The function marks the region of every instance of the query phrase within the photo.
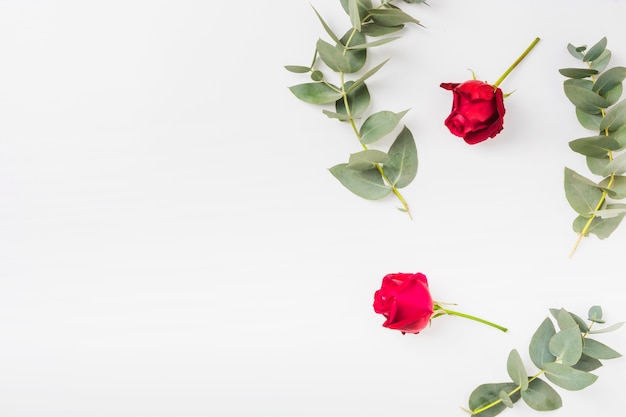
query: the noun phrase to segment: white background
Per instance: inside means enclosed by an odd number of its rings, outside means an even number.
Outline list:
[[[567,258],[576,238],[570,227],[574,216],[561,188],[565,165],[587,175],[583,157],[568,150],[568,141],[591,134],[579,125],[563,92],[559,68],[581,64],[566,52],[567,43],[591,45],[606,35],[614,56],[610,66],[626,65],[625,0],[545,1],[430,0],[430,6],[398,4],[426,27],[408,25],[395,42],[370,51],[370,65],[392,58],[368,83],[373,100],[370,111],[411,109],[403,120],[416,137],[420,163],[417,179],[403,191],[415,219],[398,211],[394,197],[375,202],[359,199],[341,186],[327,170],[361,148],[349,127],[321,114],[322,107],[299,102],[286,88],[308,78],[285,71],[284,65],[309,65],[319,36],[329,41],[310,6],[314,6],[338,34],[348,30],[349,22],[338,0],[253,2],[173,0],[46,1],[0,0],[0,417],[154,417],[167,416],[352,417],[436,415],[462,416],[470,392],[481,383],[507,381],[505,361],[510,349],[517,348],[532,374],[535,370],[526,353],[530,337],[552,307],[564,307],[584,317],[590,305],[601,304],[608,322],[626,321],[623,284],[626,225],[608,239],[586,238],[573,258]],[[508,334],[456,317],[437,318],[421,335],[404,335],[381,327],[384,319],[372,311],[373,294],[385,273],[424,272],[435,300],[457,303],[457,309],[510,327]],[[501,86],[508,93],[504,131],[494,139],[472,147],[450,134],[442,123],[450,111],[451,93],[438,87],[441,82],[464,82],[474,71],[479,79],[494,82],[537,35],[543,39]],[[617,358],[596,371],[598,382],[580,392],[560,391],[565,406],[549,415],[579,417],[621,409],[626,361]],[[626,353],[626,330],[597,339]],[[502,415],[527,416],[538,414],[521,402]]]

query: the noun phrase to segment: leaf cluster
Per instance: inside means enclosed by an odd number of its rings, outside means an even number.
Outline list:
[[[385,110],[369,113],[371,95],[366,82],[383,67],[388,60],[383,61],[366,71],[366,65],[369,48],[381,46],[400,38],[392,35],[400,31],[409,23],[419,25],[419,21],[405,12],[391,1],[383,1],[375,8],[371,0],[340,0],[341,5],[349,18],[351,27],[341,35],[336,34],[314,8],[316,14],[330,40],[318,39],[315,46],[315,53],[311,66],[287,65],[286,69],[292,73],[308,74],[310,81],[290,86],[290,91],[299,99],[309,104],[335,106],[332,110],[324,108],[323,113],[329,118],[350,124],[363,150],[350,155],[348,162],[335,165],[329,170],[348,190],[365,199],[376,200],[394,193],[402,203],[404,211],[409,212],[407,203],[398,190],[409,185],[416,176],[418,164],[417,151],[412,132],[405,126],[397,129],[408,110],[396,112]],[[370,149],[369,145],[390,135],[400,129],[388,151]],[[404,0],[405,3],[424,3],[424,0]]]
[[[585,68],[563,68],[558,71],[567,78],[563,85],[565,95],[575,107],[577,119],[584,128],[594,131],[593,135],[576,139],[569,142],[570,149],[584,156],[588,167],[592,174],[602,177],[596,182],[566,167],[564,175],[565,195],[570,205],[578,214],[573,223],[573,230],[579,234],[579,240],[591,233],[602,239],[608,238],[618,226],[626,214],[626,204],[617,202],[626,197],[626,153],[618,153],[626,148],[626,100],[619,101],[623,90],[623,81],[626,77],[626,68],[619,66],[607,69],[612,54],[606,47],[608,38],[604,37],[590,48],[568,44],[567,48],[572,56],[583,62]]]
[[[561,388],[571,391],[581,390],[594,383],[598,376],[590,372],[599,368],[604,360],[619,358],[621,354],[590,336],[616,330],[622,326],[622,322],[596,330],[593,325],[605,323],[602,317],[602,310],[600,306],[594,306],[589,309],[587,322],[579,316],[562,309],[549,309],[553,319],[547,317],[533,334],[529,347],[529,355],[532,362],[539,370],[535,375],[530,376],[518,351],[514,349],[509,354],[506,366],[511,382],[491,383],[479,385],[469,396],[469,414],[483,417],[492,417],[513,406],[520,398],[533,409],[539,411],[550,411],[562,407],[562,400],[559,394],[547,381]]]

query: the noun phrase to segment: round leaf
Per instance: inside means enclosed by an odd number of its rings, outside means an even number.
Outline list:
[[[553,323],[549,318],[546,318],[532,336],[529,348],[529,354],[532,361],[538,369],[542,369],[543,363],[554,362],[557,358],[549,351],[549,341],[556,333]]]
[[[562,405],[562,400],[559,394],[547,383],[539,378],[537,378],[531,381],[527,390],[522,392],[521,395],[522,399],[533,409],[539,411],[549,411],[559,409]]]
[[[348,189],[355,194],[365,199],[374,200],[380,199],[386,196],[391,192],[391,188],[385,184],[380,173],[377,169],[373,169],[362,171],[358,171],[350,168],[344,163],[330,168],[330,172]]]
[[[296,85],[289,87],[290,91],[298,98],[303,101],[312,104],[326,104],[334,102],[342,97],[342,93],[337,91],[325,83],[318,82],[316,83],[307,83]]]
[[[581,356],[583,351],[582,338],[579,327],[576,325],[575,327],[571,327],[556,333],[549,341],[549,349],[552,354],[558,358],[560,358],[562,364],[571,366],[577,363]]]
[[[417,149],[411,131],[405,126],[399,134],[389,150],[388,154],[390,158],[388,162],[383,165],[384,171],[388,178],[395,187],[400,188],[405,187],[411,183],[415,177],[417,172],[418,164]]]

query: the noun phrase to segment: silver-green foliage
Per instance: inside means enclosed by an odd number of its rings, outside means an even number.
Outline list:
[[[525,364],[517,350],[511,350],[506,365],[508,374],[512,382],[492,383],[479,385],[471,394],[468,402],[470,414],[482,417],[492,417],[513,406],[520,398],[534,410],[543,411],[555,410],[562,406],[562,400],[559,394],[542,376],[555,385],[566,390],[575,391],[583,389],[595,382],[598,376],[590,372],[602,366],[602,360],[618,358],[622,355],[613,349],[589,336],[616,330],[624,324],[622,322],[595,330],[594,325],[604,324],[601,306],[594,306],[589,309],[587,322],[579,316],[562,309],[549,309],[556,324],[547,316],[532,336],[529,348],[529,355],[532,362],[539,371],[529,376]]]
[[[416,176],[418,163],[417,151],[412,133],[406,126],[400,126],[401,120],[408,110],[397,112],[385,110],[369,112],[371,97],[366,82],[383,67],[388,60],[383,61],[365,70],[369,48],[382,46],[399,38],[398,36],[387,36],[401,31],[407,23],[419,24],[418,20],[406,13],[391,0],[383,1],[375,7],[371,0],[340,0],[341,6],[348,16],[351,27],[340,37],[335,33],[318,12],[314,10],[329,40],[317,39],[313,61],[309,66],[287,64],[286,69],[292,73],[309,75],[310,81],[288,87],[298,99],[310,104],[327,106],[334,104],[334,110],[322,109],[327,118],[349,123],[360,143],[361,151],[351,155],[347,163],[337,164],[328,170],[349,190],[364,199],[377,200],[394,193],[402,204],[401,210],[409,213],[408,205],[398,190],[410,184]],[[369,145],[391,135],[399,131],[388,151],[369,149]],[[423,0],[404,0],[405,3],[423,3]],[[377,39],[368,42],[368,37]],[[355,79],[347,80],[353,74]]]
[[[579,234],[579,240],[591,233],[602,239],[607,238],[619,225],[626,214],[626,205],[618,202],[626,197],[623,191],[626,178],[626,152],[620,154],[626,147],[626,100],[619,101],[623,90],[623,82],[626,77],[626,68],[621,66],[607,69],[611,56],[610,50],[606,49],[607,40],[605,36],[590,48],[569,44],[567,48],[571,55],[582,62],[587,68],[565,68],[558,70],[566,79],[563,86],[565,95],[575,107],[577,119],[584,128],[595,131],[594,135],[572,140],[569,144],[571,150],[585,156],[590,172],[603,178],[597,182],[565,167],[564,180],[565,195],[570,205],[578,215],[573,222],[573,230]]]

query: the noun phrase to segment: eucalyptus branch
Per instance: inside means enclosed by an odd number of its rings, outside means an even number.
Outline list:
[[[324,29],[334,44],[318,39],[313,60],[310,66],[289,65],[284,68],[294,73],[308,74],[313,81],[288,87],[296,97],[305,102],[317,105],[335,104],[335,111],[323,110],[328,117],[348,122],[360,143],[362,150],[350,155],[349,162],[333,166],[329,170],[348,190],[365,199],[376,200],[393,193],[403,206],[399,209],[411,216],[408,203],[399,190],[412,182],[417,172],[417,152],[414,139],[409,129],[404,125],[387,152],[371,149],[368,145],[389,135],[396,129],[407,110],[397,113],[386,111],[366,114],[370,101],[370,94],[365,81],[378,71],[387,61],[378,64],[355,80],[347,80],[347,75],[359,72],[365,66],[368,48],[381,46],[398,38],[386,35],[400,31],[408,22],[420,25],[418,21],[387,0],[374,7],[371,0],[340,0],[341,5],[350,19],[351,27],[342,37],[336,35],[318,12],[314,10]],[[329,80],[328,69],[339,78],[337,85]],[[367,37],[380,37],[377,41],[367,43]],[[407,3],[422,3],[418,1],[403,0]],[[357,126],[357,120],[363,119],[362,125]]]
[[[568,50],[571,55],[585,63],[587,68],[565,68],[558,71],[568,79],[564,83],[564,90],[567,97],[576,109],[576,116],[583,127],[599,132],[594,136],[572,140],[569,145],[572,150],[585,156],[589,168],[592,173],[603,177],[602,181],[597,183],[568,168],[565,169],[564,187],[567,200],[578,215],[573,224],[573,229],[579,235],[569,256],[573,256],[584,237],[591,233],[602,239],[607,238],[619,225],[626,213],[626,204],[618,204],[609,200],[618,200],[626,198],[625,177],[620,174],[626,173],[626,153],[615,157],[615,152],[623,150],[626,146],[626,100],[619,101],[623,88],[622,82],[626,77],[626,67],[616,67],[606,70],[612,54],[606,47],[607,41],[606,36],[589,49],[585,46],[576,47],[569,43]]]

